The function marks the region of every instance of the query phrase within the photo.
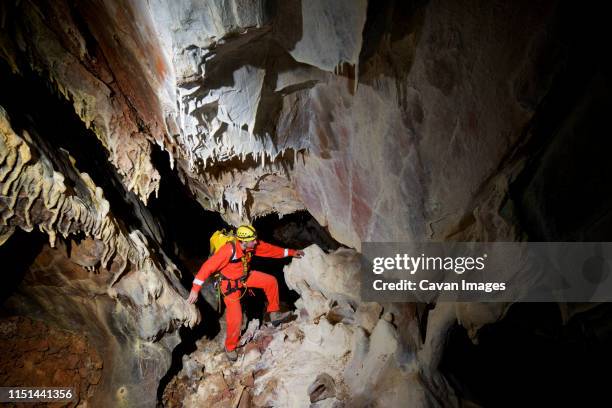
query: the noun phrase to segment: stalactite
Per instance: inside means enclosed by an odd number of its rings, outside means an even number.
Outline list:
[[[74,166],[74,160],[70,161],[73,170],[86,190],[79,193],[84,195],[66,194],[67,190],[64,176],[49,166],[50,160],[34,159],[30,147],[27,142],[13,131],[5,112],[0,109],[0,157],[5,158],[0,166],[0,188],[4,194],[0,198],[3,203],[1,209],[3,229],[2,242],[6,240],[15,227],[28,231],[33,228],[33,217],[39,220],[37,225],[40,230],[48,233],[50,247],[55,247],[57,231],[66,239],[72,234],[79,232],[102,242],[104,250],[99,261],[103,267],[107,266],[110,259],[116,254],[120,255],[124,263],[114,278],[112,286],[118,282],[129,267],[146,271],[151,279],[165,273],[154,260],[148,248],[149,244],[143,234],[137,230],[128,234],[110,212],[110,205],[88,174],[79,172]],[[196,311],[185,303],[174,310],[176,314],[170,317],[174,324],[182,324],[193,325],[198,319]],[[177,288],[171,288],[167,280],[161,279],[159,285],[152,288],[151,295],[153,299],[159,298],[162,289],[175,292]],[[43,213],[32,214],[31,210],[36,202],[40,202],[44,208]],[[157,328],[153,334],[143,329],[141,334],[150,340],[159,334]],[[21,205],[21,199],[25,204]]]

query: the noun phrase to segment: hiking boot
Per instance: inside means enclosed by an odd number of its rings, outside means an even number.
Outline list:
[[[226,350],[225,352],[227,357],[230,362],[234,362],[237,360],[238,356],[238,355],[235,349],[230,351]]]
[[[273,326],[275,327],[286,321],[292,316],[292,312],[288,311],[289,312],[283,312],[277,311],[275,312],[270,312],[269,317],[270,315],[270,320]]]

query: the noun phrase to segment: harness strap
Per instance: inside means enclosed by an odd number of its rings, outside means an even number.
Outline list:
[[[241,278],[235,279],[228,279],[223,277],[222,276],[221,281],[226,281],[228,282],[227,289],[224,293],[224,296],[226,296],[241,289],[239,285],[240,281],[245,287],[246,285],[246,279]],[[233,287],[232,285],[233,282]]]
[[[229,263],[235,263],[240,262],[240,259],[236,258],[236,245],[235,241],[230,241],[230,243],[232,246],[232,254],[230,258]]]
[[[219,293],[223,295],[224,298],[237,291],[244,289],[241,295],[236,299],[228,299],[231,301],[240,301],[249,290],[249,289],[246,283],[246,279],[241,278],[237,279],[227,279],[223,277],[220,278],[220,282],[224,281],[228,281],[228,289],[224,292],[221,286],[221,282],[219,285]],[[242,282],[242,287],[239,286],[239,282]],[[234,286],[232,288],[232,282],[234,282]],[[220,303],[220,296],[219,301]]]
[[[243,273],[241,277],[236,279],[231,279],[226,277],[221,273],[219,271],[218,286],[219,294],[221,294],[225,297],[241,289],[239,282],[241,282],[242,286],[245,290],[237,300],[239,300],[247,293],[248,289],[246,282],[249,276],[250,270],[250,261],[252,257],[252,252],[245,252],[243,256],[239,258],[235,258],[236,254],[236,245],[234,241],[231,241],[232,247],[232,255],[229,262],[232,263],[242,262],[243,269]],[[223,293],[222,282],[227,280],[227,290]],[[220,302],[220,295],[219,297],[219,304]],[[229,299],[233,301],[235,299]]]

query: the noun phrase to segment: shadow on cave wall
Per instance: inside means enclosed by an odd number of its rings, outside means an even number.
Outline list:
[[[37,231],[27,232],[17,228],[13,234],[4,245],[0,246],[0,259],[2,262],[2,276],[3,282],[0,288],[0,317],[5,315],[3,306],[7,298],[11,296],[20,284],[32,264],[42,249],[46,241],[46,236]]]
[[[560,6],[557,24],[559,38],[566,48],[567,55],[542,102],[535,109],[535,114],[525,133],[533,136],[520,152],[529,158],[524,170],[510,187],[510,202],[528,241],[612,241],[612,191],[609,180],[612,169],[610,154],[612,142],[606,129],[612,104],[611,65],[600,53],[605,45],[605,23],[596,9],[577,8],[564,3]],[[575,406],[600,405],[609,398],[606,372],[612,362],[612,303],[568,306],[583,309],[564,324],[559,305],[552,303],[519,303],[511,306],[504,320],[484,327],[479,331],[478,345],[472,344],[463,328],[457,325],[450,333],[440,368],[461,397],[486,407],[537,406]]]
[[[612,145],[608,132],[602,130],[609,127],[608,117],[612,104],[612,79],[610,75],[612,65],[601,57],[599,45],[603,46],[603,35],[600,31],[603,26],[586,18],[592,15],[567,7],[561,9],[562,40],[568,41],[568,58],[536,112],[528,130],[534,136],[525,149],[534,152],[525,169],[510,187],[510,197],[514,203],[520,222],[531,241],[610,241],[612,237],[612,194],[609,177],[612,172],[612,162],[609,157]]]
[[[596,406],[608,399],[607,372],[612,362],[612,303],[601,304],[574,316],[566,324],[562,323],[559,306],[552,303],[521,303],[511,306],[505,318],[500,322],[483,327],[480,331],[478,345],[472,344],[464,328],[457,326],[450,333],[441,366],[441,370],[449,380],[461,397],[477,403],[484,407],[553,406]]]
[[[398,79],[398,86],[409,73],[413,64],[416,50],[416,46],[420,38],[425,12],[428,0],[414,0],[410,1],[396,0],[368,1],[366,21],[363,30],[363,42],[359,57],[359,82],[372,85],[381,74]],[[401,99],[399,103],[405,103]]]

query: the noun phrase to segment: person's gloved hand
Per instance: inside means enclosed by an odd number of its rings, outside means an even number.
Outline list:
[[[196,291],[192,290],[187,300],[189,302],[187,303],[193,304],[197,301],[198,297],[198,291]]]
[[[297,258],[302,258],[304,255],[305,254],[304,251],[300,250],[297,250],[295,253],[294,257]]]

